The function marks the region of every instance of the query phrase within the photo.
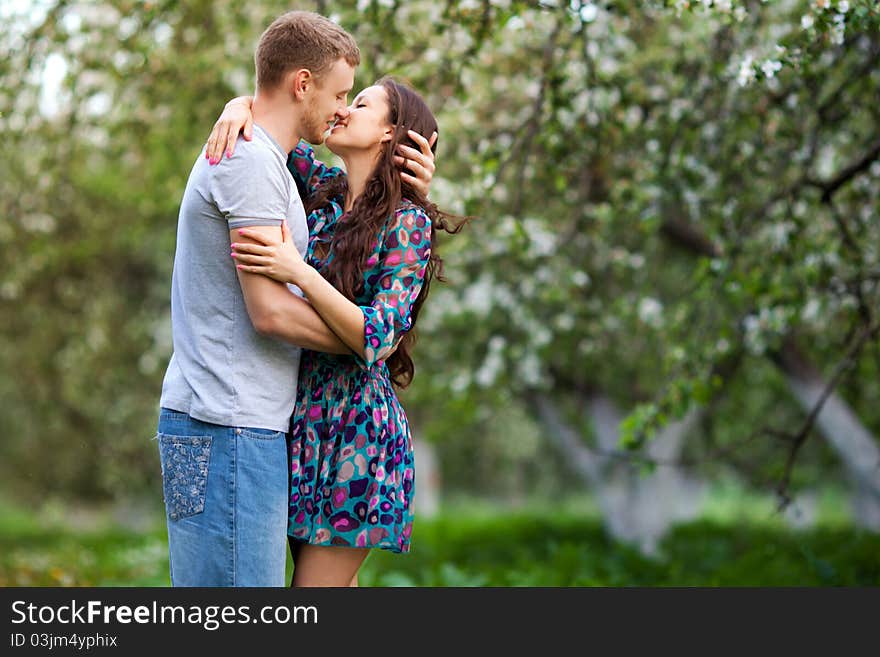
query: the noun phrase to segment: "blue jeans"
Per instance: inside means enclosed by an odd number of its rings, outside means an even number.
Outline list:
[[[287,553],[288,463],[285,433],[270,430],[216,425],[197,420],[184,413],[161,408],[157,436],[161,463],[168,532],[171,580],[173,586],[285,586],[285,569]]]

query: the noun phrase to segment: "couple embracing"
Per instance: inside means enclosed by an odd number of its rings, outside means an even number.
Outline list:
[[[316,13],[294,11],[278,17],[261,36],[255,55],[257,83],[256,96],[230,100],[191,172],[181,204],[172,282],[173,353],[163,383],[157,436],[162,472],[173,586],[284,586],[288,543],[294,563],[292,586],[357,586],[357,572],[371,548],[408,552],[412,535],[415,476],[411,431],[394,389],[408,385],[415,371],[410,353],[415,323],[433,278],[442,274],[435,233],[461,229],[426,198],[434,167],[437,123],[424,101],[407,86],[386,78],[363,90],[348,104],[360,55],[354,39],[340,27]],[[318,162],[310,145],[325,142],[344,161],[345,170]]]

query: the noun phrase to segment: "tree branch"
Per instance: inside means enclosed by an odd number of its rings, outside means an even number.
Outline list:
[[[843,357],[835,367],[832,375],[799,431],[791,437],[792,444],[785,464],[784,471],[776,491],[780,498],[780,511],[791,501],[788,493],[795,460],[799,451],[806,442],[819,415],[826,402],[845,374],[852,368],[864,346],[880,332],[880,323],[872,326],[866,326],[852,342]],[[792,357],[792,352],[795,348],[791,342],[774,358],[780,362],[785,361],[784,368],[790,371],[802,370],[802,362]]]
[[[830,180],[826,181],[822,181],[811,178],[806,178],[806,183],[811,186],[819,188],[822,192],[821,199],[823,203],[829,203],[833,195],[836,191],[850,180],[863,171],[867,170],[871,165],[880,155],[880,136],[871,145],[863,156],[858,160],[846,167]]]

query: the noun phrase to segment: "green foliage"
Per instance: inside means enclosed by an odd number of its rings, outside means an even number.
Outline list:
[[[56,506],[36,512],[3,504],[0,509],[0,586],[167,586],[169,582],[167,569],[168,557],[167,537],[164,525],[157,525],[155,514],[151,515],[149,524],[132,527],[116,523],[106,511],[97,515],[91,514],[88,520],[71,517],[71,507]]]
[[[712,405],[707,441],[737,447],[733,467],[763,465],[767,451],[748,438],[772,416],[788,430],[804,416],[767,362],[788,339],[796,339],[820,372],[831,372],[858,331],[876,324],[880,297],[878,114],[880,15],[875,2],[523,2],[511,0],[460,3],[353,1],[298,3],[331,15],[357,37],[364,58],[355,84],[363,87],[385,73],[400,75],[424,93],[441,124],[437,174],[431,194],[443,208],[479,217],[463,235],[441,241],[450,283],[436,286],[420,321],[416,382],[404,398],[417,432],[438,445],[447,484],[504,495],[568,486],[529,405],[536,389],[550,392],[580,428],[584,391],[600,390],[632,413],[622,429],[626,447],[641,450],[658,428],[696,406]],[[151,438],[164,367],[171,352],[168,299],[178,204],[190,166],[227,98],[253,90],[252,50],[263,28],[289,3],[218,0],[140,2],[104,0],[90,3],[49,2],[35,21],[3,9],[0,31],[0,341],[0,397],[9,411],[0,418],[0,471],[6,486],[25,495],[57,491],[99,499],[157,487],[158,466]],[[839,389],[869,431],[880,433],[880,346],[875,333],[859,352]],[[818,449],[801,453],[812,476],[834,477],[827,455]],[[41,90],[42,74],[65,66],[59,87]]]
[[[662,554],[654,559],[643,557],[633,548],[608,540],[597,516],[557,509],[552,514],[538,508],[513,512],[494,506],[476,512],[463,506],[448,510],[438,519],[418,520],[413,552],[404,556],[373,550],[359,576],[361,586],[517,586],[880,586],[880,537],[857,531],[833,516],[811,530],[792,531],[765,513],[755,511],[755,500],[743,500],[741,490],[734,494],[716,494],[712,515],[674,530],[661,545]],[[76,521],[56,510],[54,520],[5,507],[0,514],[0,586],[168,586],[165,526],[153,523],[126,530],[106,520],[94,523],[91,529],[75,529]]]

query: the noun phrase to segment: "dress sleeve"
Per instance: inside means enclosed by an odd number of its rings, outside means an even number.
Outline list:
[[[368,261],[366,287],[377,291],[369,305],[361,306],[364,316],[364,356],[357,355],[358,364],[368,370],[373,364],[389,355],[403,336],[411,328],[411,309],[421,290],[431,253],[431,221],[422,208],[414,206],[398,209],[389,223],[384,241]]]
[[[314,193],[315,189],[329,180],[343,173],[342,169],[338,167],[330,167],[315,158],[314,149],[304,141],[300,141],[295,148],[289,155],[287,162],[287,167],[300,187],[305,189],[308,195]]]

